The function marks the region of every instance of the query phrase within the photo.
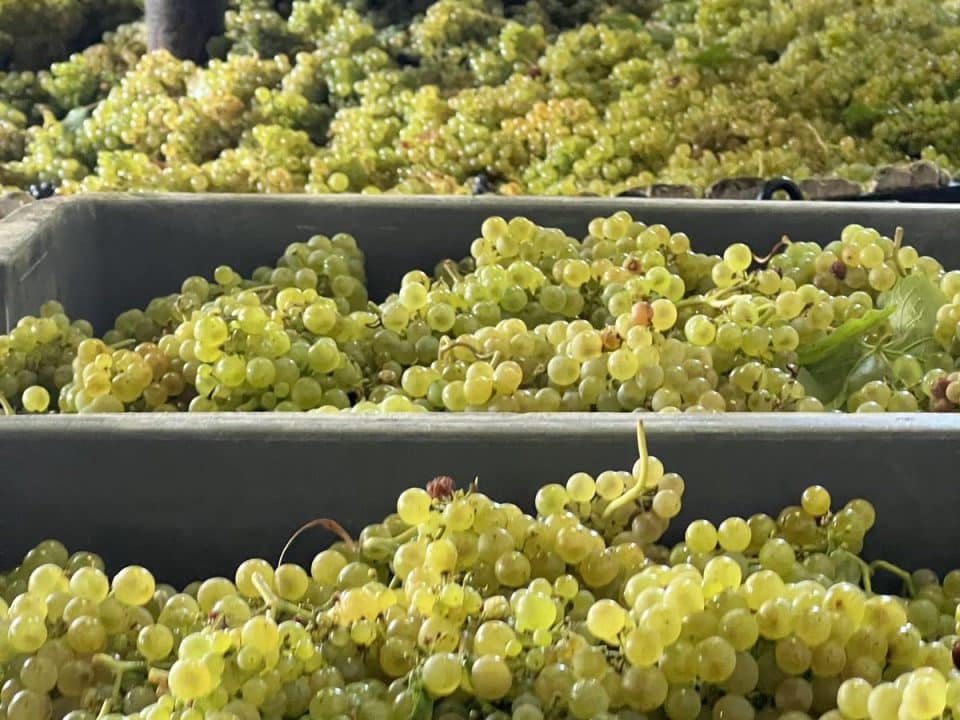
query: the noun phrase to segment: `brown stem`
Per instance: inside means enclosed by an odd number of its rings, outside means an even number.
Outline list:
[[[297,538],[306,531],[315,527],[321,527],[335,534],[343,540],[351,550],[357,550],[357,543],[343,527],[334,520],[326,518],[319,518],[311,521],[300,527],[289,539],[282,550],[277,563],[278,566],[282,564],[286,554]]]

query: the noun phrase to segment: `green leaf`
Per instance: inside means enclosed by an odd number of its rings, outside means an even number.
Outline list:
[[[938,309],[947,301],[937,285],[923,275],[910,275],[898,281],[892,289],[879,297],[877,309],[870,310],[860,318],[849,320],[822,339],[797,351],[801,369],[797,377],[809,394],[833,408],[842,407],[848,395],[858,390],[872,380],[885,379],[889,373],[887,356],[910,353],[923,363],[925,358],[939,349],[933,337]],[[878,350],[864,347],[862,338],[884,320],[890,324],[890,335]]]
[[[848,353],[851,349],[859,347],[859,340],[868,332],[894,313],[895,307],[881,309],[872,309],[868,311],[861,317],[848,320],[839,326],[831,333],[818,341],[798,350],[798,358],[800,365],[805,367],[819,363],[837,353]],[[857,352],[858,357],[863,353]]]
[[[715,69],[726,63],[731,61],[736,58],[730,50],[729,46],[724,43],[717,43],[706,48],[694,56],[692,60],[695,64],[708,68]]]
[[[645,30],[645,22],[633,14],[609,12],[599,18],[598,23],[611,28],[629,30],[639,33]]]
[[[889,372],[889,367],[885,358],[880,352],[868,352],[855,366],[847,376],[843,394],[848,396],[860,390],[863,386],[872,381],[885,379]]]
[[[862,372],[861,365],[870,351],[862,343],[863,336],[891,315],[894,308],[880,310],[876,309],[870,310],[861,317],[848,320],[822,339],[798,351],[798,360],[801,367],[797,377],[808,393],[830,407],[840,407],[845,401],[851,379],[857,377],[858,370]]]
[[[854,131],[861,133],[866,133],[883,117],[884,112],[881,110],[856,101],[849,104],[842,113],[842,119],[846,127]]]
[[[418,687],[415,691],[417,700],[416,704],[409,720],[430,720],[433,716],[434,702],[424,690]]]
[[[947,302],[947,298],[937,285],[924,275],[914,274],[903,278],[889,291],[881,295],[878,301],[878,306],[885,309],[892,309],[889,319],[892,333],[891,341],[884,347],[897,353],[910,353],[923,363],[928,356],[940,349],[933,336],[936,325],[936,316],[939,309]]]
[[[62,121],[64,128],[71,132],[77,132],[86,120],[90,117],[92,108],[86,106],[71,109],[67,114]]]

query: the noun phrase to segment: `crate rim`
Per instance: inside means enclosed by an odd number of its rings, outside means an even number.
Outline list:
[[[584,438],[631,436],[640,420],[652,438],[686,434],[744,436],[786,442],[799,433],[831,443],[889,435],[892,443],[908,435],[955,441],[960,438],[960,414],[912,413],[855,414],[843,413],[732,413],[709,415],[638,413],[545,413],[511,414],[476,413],[372,414],[338,414],[226,412],[222,413],[129,413],[113,415],[20,415],[0,419],[0,443],[14,442],[21,433],[81,436],[142,436],[146,431],[155,437],[173,440],[203,435],[225,439],[286,440],[373,436],[429,441],[460,438],[467,434],[488,438],[504,437],[511,440],[547,436]]]

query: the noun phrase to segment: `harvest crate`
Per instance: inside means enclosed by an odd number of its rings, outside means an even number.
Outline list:
[[[462,488],[479,476],[481,492],[532,511],[535,489],[548,482],[564,482],[572,472],[630,468],[636,456],[634,415],[450,416],[376,417],[267,414],[261,415],[64,416],[0,418],[0,505],[5,513],[0,528],[0,567],[16,563],[25,551],[47,536],[103,554],[113,569],[132,563],[144,564],[166,580],[181,584],[200,577],[229,573],[247,556],[275,560],[288,537],[304,522],[321,516],[336,519],[353,532],[393,511],[398,493],[441,474],[451,475]],[[830,488],[836,503],[863,496],[875,503],[879,522],[868,538],[867,557],[882,557],[906,567],[929,566],[944,570],[960,565],[959,485],[955,470],[960,464],[960,427],[953,416],[738,415],[722,416],[647,416],[648,449],[688,481],[683,510],[674,529],[702,516],[718,522],[729,515],[772,514],[797,501],[804,487],[818,482]],[[293,557],[305,561],[335,538],[317,529],[298,539]]]
[[[205,575],[229,573],[237,562],[252,555],[274,559],[294,528],[313,517],[333,517],[355,532],[390,511],[400,490],[449,473],[463,486],[479,476],[483,492],[531,508],[535,489],[546,482],[563,482],[573,471],[629,468],[635,456],[634,415],[453,416],[379,417],[296,415],[182,415],[169,416],[35,417],[0,418],[0,506],[6,511],[0,527],[0,567],[15,563],[25,550],[47,536],[102,553],[113,567],[135,562],[154,568],[160,577],[180,583]],[[380,299],[397,286],[404,272],[465,254],[484,217],[522,215],[581,236],[590,218],[626,208],[640,220],[686,231],[700,251],[718,251],[731,241],[744,241],[762,253],[786,233],[796,240],[829,241],[853,221],[890,233],[901,224],[911,245],[960,268],[960,250],[952,237],[960,225],[960,208],[938,206],[565,199],[339,197],[95,196],[40,202],[0,223],[0,316],[8,327],[51,297],[61,299],[72,316],[89,318],[101,332],[119,312],[176,288],[187,274],[208,274],[224,261],[244,272],[275,259],[288,244],[318,233],[351,232],[366,254],[371,296]],[[646,416],[651,451],[689,481],[680,527],[693,518],[775,512],[798,501],[801,489],[816,482],[829,487],[838,503],[860,495],[875,502],[880,517],[867,554],[912,567],[920,564],[946,569],[960,564],[960,528],[955,517],[960,491],[952,470],[960,465],[960,418],[953,416],[743,415],[720,417]],[[296,544],[301,559],[330,541],[317,531]]]
[[[564,198],[456,198],[369,196],[86,195],[41,202],[15,212],[0,224],[0,316],[7,329],[22,315],[36,312],[45,300],[60,299],[71,316],[89,319],[99,331],[109,327],[117,313],[178,289],[183,279],[192,274],[211,275],[215,266],[226,263],[243,272],[275,261],[289,243],[307,240],[312,234],[352,233],[365,253],[371,298],[380,300],[398,287],[404,272],[416,268],[431,270],[439,260],[466,256],[483,220],[490,215],[526,216],[543,225],[558,226],[575,237],[584,236],[589,219],[627,208],[636,219],[688,233],[696,250],[717,253],[732,242],[745,242],[759,252],[767,251],[785,234],[798,241],[834,240],[845,225],[855,222],[892,234],[897,225],[905,226],[907,242],[941,259],[947,266],[960,267],[960,245],[953,242],[960,229],[960,206],[844,203],[818,204],[778,202]]]

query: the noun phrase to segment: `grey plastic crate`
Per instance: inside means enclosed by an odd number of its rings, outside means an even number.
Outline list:
[[[490,215],[525,216],[582,238],[590,218],[626,209],[643,222],[659,222],[690,235],[697,250],[714,253],[739,240],[766,252],[785,234],[796,240],[828,241],[836,238],[843,227],[855,221],[891,234],[897,225],[905,226],[908,242],[942,259],[948,265],[960,268],[960,206],[833,204],[725,201],[564,198],[462,198],[342,196],[87,195],[35,203],[10,215],[0,226],[0,327],[13,325],[20,316],[35,312],[46,299],[60,298],[71,315],[88,319],[99,329],[106,329],[120,311],[143,305],[154,296],[173,292],[190,273],[210,276],[217,265],[227,263],[243,272],[275,261],[288,243],[305,240],[314,233],[352,232],[366,255],[371,295],[379,300],[398,287],[404,272],[416,268],[431,270],[439,260],[465,256],[484,219]]]
[[[635,456],[634,416],[505,416],[500,415],[389,417],[266,415],[0,418],[0,567],[15,563],[25,550],[47,536],[102,553],[113,567],[137,561],[178,584],[208,574],[227,574],[246,556],[275,557],[294,528],[314,517],[333,517],[354,531],[388,513],[401,489],[449,473],[463,486],[477,476],[488,494],[531,508],[535,489],[546,482],[563,482],[573,471],[630,467]],[[244,271],[274,259],[286,245],[315,233],[354,232],[367,256],[372,295],[383,298],[407,270],[465,254],[483,219],[490,214],[524,215],[579,236],[590,218],[626,207],[637,218],[689,232],[697,249],[716,250],[737,239],[762,251],[786,233],[798,240],[830,240],[851,221],[888,231],[904,225],[909,242],[954,266],[960,266],[953,235],[960,227],[960,208],[934,207],[568,199],[489,199],[89,196],[35,204],[0,223],[0,315],[9,325],[53,296],[64,301],[69,312],[105,328],[116,313],[173,289],[189,273],[208,274],[225,261]],[[880,520],[870,542],[870,554],[912,567],[950,568],[960,564],[960,486],[953,471],[960,465],[960,423],[955,416],[807,416],[748,414],[722,417],[646,416],[651,452],[689,480],[680,527],[691,518],[779,511],[812,482],[829,486],[838,501],[864,496],[876,503]],[[295,556],[304,559],[331,540],[318,531],[299,540]]]
[[[165,416],[0,418],[0,509],[0,567],[15,563],[25,550],[47,536],[102,553],[113,568],[129,563],[145,564],[167,580],[180,583],[211,574],[229,574],[244,557],[275,559],[292,531],[316,516],[334,518],[354,532],[392,511],[398,492],[446,473],[463,487],[479,476],[481,492],[532,510],[534,490],[546,482],[563,482],[576,470],[630,469],[635,457],[634,416],[430,416],[426,417],[214,416],[191,418]],[[877,505],[878,523],[869,540],[869,554],[909,567],[929,566],[945,570],[960,565],[960,481],[960,430],[953,418],[941,416],[794,416],[762,417],[743,415],[726,417],[648,417],[649,451],[688,481],[683,512],[674,529],[699,516],[718,521],[731,514],[776,513],[786,505],[797,503],[804,487],[817,482],[828,486],[837,502],[865,496]],[[334,538],[317,529],[300,538],[293,556],[304,561]]]

